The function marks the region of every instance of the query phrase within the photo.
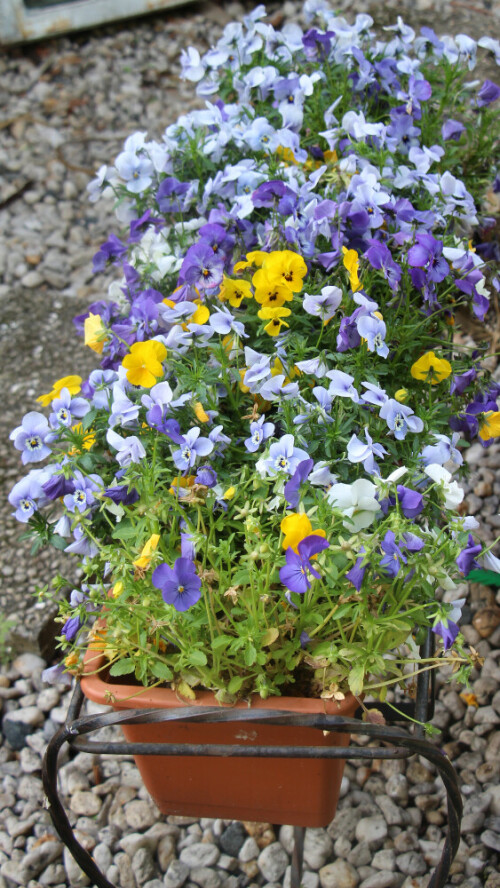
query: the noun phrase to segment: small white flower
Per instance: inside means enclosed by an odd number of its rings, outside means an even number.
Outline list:
[[[464,491],[456,482],[451,480],[452,476],[450,472],[442,466],[437,464],[430,464],[424,468],[424,472],[435,482],[441,485],[444,498],[444,504],[446,509],[456,509],[464,499]]]
[[[365,479],[359,479],[351,484],[338,483],[333,485],[328,492],[327,498],[333,508],[338,508],[345,516],[344,526],[355,532],[368,527],[373,522],[376,512],[380,511],[380,506],[375,497],[377,490],[376,485]]]

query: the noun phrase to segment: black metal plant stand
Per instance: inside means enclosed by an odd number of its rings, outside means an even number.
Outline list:
[[[427,888],[444,888],[452,862],[459,846],[462,803],[456,773],[449,760],[440,749],[424,739],[422,728],[416,724],[412,730],[393,725],[384,725],[322,714],[303,716],[272,710],[263,711],[227,709],[218,707],[183,706],[172,710],[130,710],[98,715],[79,716],[83,701],[83,693],[78,682],[68,710],[66,722],[50,740],[43,761],[42,778],[53,823],[60,837],[82,869],[97,888],[115,888],[102,873],[91,856],[76,839],[58,793],[57,782],[57,761],[59,751],[65,742],[78,751],[101,754],[128,755],[220,756],[296,758],[389,759],[407,758],[417,753],[435,765],[446,789],[448,814],[448,829],[440,861],[432,874]],[[370,739],[387,745],[379,747],[310,747],[168,744],[91,741],[86,736],[106,726],[173,722],[178,720],[200,722],[242,721],[316,728],[325,731],[367,735]],[[433,714],[433,684],[427,671],[418,676],[416,704],[404,704],[398,708],[414,715],[418,721],[427,722]],[[292,888],[299,888],[301,882],[304,827],[294,827],[295,846],[292,861],[291,880]],[[395,710],[383,704],[376,704],[376,709],[393,720]],[[433,641],[429,637],[422,651],[422,659],[429,655]]]

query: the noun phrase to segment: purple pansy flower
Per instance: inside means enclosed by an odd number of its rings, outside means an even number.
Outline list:
[[[43,470],[32,470],[29,474],[14,485],[8,497],[9,502],[16,510],[14,514],[17,520],[26,524],[38,508],[39,503],[36,501],[44,499],[44,492],[42,484],[44,474]]]
[[[81,471],[76,470],[73,477],[74,491],[64,496],[64,504],[69,511],[73,512],[77,511],[81,513],[90,507],[95,503],[95,493],[103,487],[103,482],[101,477],[97,474],[83,475]]]
[[[362,462],[366,472],[372,475],[375,474],[379,475],[380,473],[378,466],[375,461],[374,456],[381,458],[388,452],[381,444],[374,443],[368,431],[368,427],[365,427],[365,431],[366,443],[363,443],[354,433],[347,445],[347,456],[350,462],[355,463]]]
[[[275,425],[269,422],[265,422],[265,416],[263,415],[258,418],[260,419],[250,422],[250,437],[245,440],[244,442],[246,449],[250,452],[256,452],[259,448],[262,442],[266,440],[274,434],[275,429]]]
[[[203,290],[212,289],[220,284],[223,278],[224,260],[220,255],[214,253],[209,244],[204,241],[200,241],[189,248],[184,259],[180,272],[180,282],[186,282],[199,289]]]
[[[416,244],[409,249],[408,254],[408,263],[413,268],[424,268],[427,272],[428,280],[434,283],[442,282],[449,272],[449,265],[442,255],[443,247],[442,242],[437,240],[430,234],[420,232],[416,234]]]
[[[458,141],[465,130],[465,126],[458,121],[451,119],[444,121],[442,126],[441,133],[443,141],[453,140]]]
[[[300,462],[309,458],[307,452],[294,446],[294,435],[286,434],[280,438],[280,440],[270,446],[269,457],[263,463],[268,473],[274,475],[279,472],[285,472],[290,475],[292,475]]]
[[[44,415],[34,411],[30,411],[23,417],[22,424],[11,432],[9,437],[14,443],[16,449],[22,451],[22,455],[21,459],[23,464],[38,462],[42,460],[52,452],[45,442],[50,435],[50,431],[47,419]]]
[[[401,563],[406,564],[407,560],[396,541],[395,535],[393,531],[387,531],[384,538],[381,543],[381,547],[384,553],[384,557],[380,560],[379,565],[384,568],[385,573],[392,577],[396,577],[401,567]]]
[[[397,495],[399,504],[403,515],[407,518],[413,518],[419,515],[424,507],[423,497],[420,493],[402,485],[397,485]]]
[[[473,536],[469,533],[467,546],[464,548],[456,559],[457,564],[461,573],[466,577],[472,569],[480,567],[475,557],[481,552],[482,548],[481,543],[475,543]]]
[[[195,478],[196,483],[206,487],[211,488],[215,486],[217,482],[217,475],[213,468],[208,465],[204,465],[199,467]]]
[[[62,426],[70,428],[74,419],[82,419],[91,407],[85,398],[79,397],[72,397],[68,389],[63,387],[59,396],[52,401],[52,412],[49,416],[49,422],[53,429]]]
[[[364,562],[364,557],[362,554],[356,561],[352,568],[345,574],[346,578],[352,583],[358,592],[360,591],[366,571],[369,566],[368,564]],[[359,550],[364,553],[364,549],[363,547]]]
[[[74,640],[80,628],[81,624],[79,617],[70,617],[65,623],[61,631],[61,635],[65,638],[66,642],[70,642]]]
[[[107,241],[103,243],[93,258],[93,273],[103,272],[108,263],[114,259],[119,259],[127,252],[127,248],[116,235],[111,234]]]
[[[197,603],[201,595],[201,578],[197,575],[195,566],[192,560],[182,556],[176,560],[173,568],[165,563],[160,564],[154,571],[152,575],[152,584],[161,591],[164,602],[173,605],[177,611],[184,612]]]
[[[459,628],[457,622],[461,616],[462,608],[465,603],[465,598],[453,601],[448,607],[447,613],[440,613],[437,618],[432,628],[433,632],[442,638],[444,651],[450,650],[459,632]]]
[[[300,497],[300,487],[307,478],[312,470],[314,463],[314,459],[307,459],[299,463],[293,475],[284,487],[284,496],[291,508],[296,508],[298,505]]]
[[[488,79],[485,79],[477,94],[477,103],[478,107],[482,107],[488,105],[497,100],[500,96],[500,86]]]
[[[315,578],[320,578],[320,574],[311,566],[310,558],[329,547],[328,541],[316,534],[311,534],[302,540],[298,545],[298,554],[290,546],[286,551],[286,564],[279,570],[280,581],[291,591],[303,595],[311,585],[308,575],[309,571]]]
[[[140,497],[138,491],[134,488],[128,489],[128,485],[116,485],[116,486],[105,488],[103,495],[109,498],[116,504],[131,505],[138,501]]]
[[[380,410],[380,417],[386,420],[388,426],[394,433],[396,440],[404,440],[408,430],[417,433],[423,431],[423,421],[414,414],[412,409],[398,402],[394,399],[389,399],[382,406]]]
[[[273,180],[261,184],[252,194],[252,201],[255,207],[276,207],[279,213],[284,216],[290,215],[296,207],[298,198],[294,191],[281,180]]]
[[[205,437],[200,437],[200,430],[197,426],[187,432],[184,436],[180,436],[181,440],[176,441],[182,445],[180,450],[173,451],[172,457],[176,466],[179,470],[184,471],[192,467],[198,458],[206,456],[212,452],[214,445],[212,441]]]
[[[142,443],[138,437],[133,435],[126,438],[121,437],[113,429],[107,429],[106,438],[111,447],[117,450],[115,457],[117,461],[122,468],[126,468],[132,463],[138,463],[146,456],[146,452]]]

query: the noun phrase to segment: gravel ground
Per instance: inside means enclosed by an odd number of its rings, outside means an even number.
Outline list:
[[[143,128],[156,138],[183,111],[198,104],[191,85],[177,80],[179,52],[190,43],[203,50],[216,41],[222,27],[255,4],[205,2],[154,17],[5,52],[0,59],[3,92],[0,96],[0,225],[4,233],[0,243],[0,376],[4,400],[0,417],[0,444],[2,532],[0,536],[0,611],[17,622],[11,634],[17,657],[0,668],[0,710],[2,717],[0,808],[0,888],[85,885],[89,882],[57,839],[43,803],[40,769],[43,748],[57,726],[63,722],[69,698],[68,689],[43,686],[40,675],[52,653],[51,609],[34,598],[35,585],[47,583],[59,564],[54,551],[29,558],[29,545],[19,541],[19,527],[11,518],[6,495],[22,470],[7,435],[27,409],[35,409],[37,395],[50,389],[53,380],[70,372],[88,373],[94,365],[93,355],[76,344],[70,319],[108,291],[106,275],[91,275],[91,257],[115,223],[111,207],[104,202],[90,204],[84,188],[98,166],[116,156],[127,134]],[[60,783],[73,826],[109,880],[122,888],[237,888],[290,885],[291,829],[160,816],[144,792],[132,759],[102,758],[99,767],[89,754],[61,758]],[[305,888],[423,888],[437,859],[446,823],[444,791],[431,766],[415,760],[346,768],[338,816],[326,830],[307,830]],[[472,682],[473,696],[463,700],[451,682],[440,687],[434,723],[443,730],[439,742],[458,769],[466,811],[461,845],[449,883],[467,888],[499,888],[500,816],[499,764],[500,722],[499,603],[491,589],[472,584],[464,617],[464,633],[486,661]],[[355,12],[370,12],[379,24],[393,22],[397,13],[414,26],[431,23],[439,33],[497,34],[500,6],[488,1],[432,0],[387,0],[342,0],[335,5],[349,17]],[[468,512],[482,518],[484,540],[499,536],[500,445],[485,451],[475,445],[469,451]],[[298,14],[299,3],[267,4],[276,24]],[[65,564],[69,585],[77,580]],[[484,74],[498,80],[498,71],[486,70]]]

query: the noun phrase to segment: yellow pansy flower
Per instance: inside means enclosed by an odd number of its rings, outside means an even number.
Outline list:
[[[133,561],[134,566],[146,570],[149,566],[152,555],[156,549],[160,538],[160,534],[152,534],[143,547],[140,555],[137,559]]]
[[[307,273],[307,266],[304,259],[301,255],[290,250],[283,250],[281,251],[274,251],[266,255],[263,266],[270,278],[278,281],[294,292],[299,292],[303,286],[303,279]]]
[[[254,298],[259,304],[274,307],[278,307],[282,305],[287,301],[292,301],[294,295],[292,290],[289,286],[282,283],[269,273],[267,269],[262,268],[257,271],[252,278],[252,282],[255,288]]]
[[[309,535],[317,535],[322,537],[326,537],[326,533],[323,529],[313,530],[310,520],[305,513],[292,513],[283,519],[280,526],[282,531],[285,536],[282,545],[284,549],[292,548],[293,551],[298,552],[298,544]]]
[[[408,390],[404,388],[402,388],[395,392],[394,398],[399,402],[404,403],[406,400],[408,396]]]
[[[197,308],[193,315],[188,319],[187,324],[192,323],[201,325],[206,324],[210,316],[210,312],[207,306],[197,299],[195,302]]]
[[[101,316],[98,314],[89,313],[84,322],[84,344],[89,347],[97,353],[101,354],[104,347],[106,336],[106,330],[102,322]]]
[[[269,254],[263,251],[258,250],[256,251],[252,251],[247,254],[246,259],[236,263],[233,270],[237,273],[253,265],[253,266],[260,267],[265,259]]]
[[[228,301],[231,306],[236,308],[240,307],[242,300],[245,298],[252,299],[251,283],[249,281],[235,280],[224,276],[223,281],[218,296],[219,300],[223,302]]]
[[[230,486],[225,492],[222,497],[222,499],[227,501],[231,500],[234,496],[236,492],[236,488],[234,486]]]
[[[202,403],[198,401],[194,405],[194,411],[197,418],[199,422],[205,423],[210,421],[210,418],[204,409]]]
[[[412,366],[410,370],[412,376],[416,379],[429,382],[433,385],[437,384],[451,375],[452,371],[451,365],[447,360],[438,358],[432,350],[421,356]]]
[[[337,151],[333,150],[327,150],[326,152],[325,150],[323,157],[324,161],[328,164],[333,164],[337,163],[338,159]]]
[[[69,673],[77,667],[79,663],[79,659],[78,654],[72,651],[64,660],[64,666]]]
[[[247,393],[250,392],[250,388],[244,384],[243,380],[248,368],[244,367],[246,368],[239,369],[238,372],[240,376],[240,379],[239,388],[243,393]]]
[[[362,285],[358,278],[359,260],[358,253],[353,249],[347,249],[346,247],[342,247],[343,257],[343,264],[349,274],[350,284],[352,291],[355,292],[360,289]]]
[[[88,429],[85,434],[83,431],[82,423],[79,423],[72,427],[72,431],[78,434],[84,434],[82,445],[83,450],[90,450],[96,441],[96,437],[94,432],[92,429]],[[75,447],[69,451],[69,455],[72,455],[81,452]]]
[[[500,412],[492,411],[483,414],[479,436],[482,440],[487,441],[492,438],[500,436]]]
[[[123,582],[121,581],[117,581],[113,586],[112,591],[111,593],[112,597],[117,598],[122,593],[124,586]]]
[[[193,487],[195,480],[195,475],[190,475],[188,476],[175,476],[172,480],[171,486],[168,492],[181,498],[187,494],[189,488]]]
[[[283,162],[287,165],[293,164],[297,164],[297,161],[293,153],[292,149],[279,145],[276,149],[275,153],[282,158]]]
[[[284,307],[278,307],[274,308],[264,307],[257,313],[259,317],[264,320],[270,320],[263,330],[271,336],[275,336],[279,335],[282,326],[290,326],[283,319],[291,314],[291,310]]]
[[[163,344],[156,340],[146,340],[148,341],[134,343],[131,347],[130,352],[122,361],[122,365],[127,371],[126,375],[129,382],[134,385],[146,388],[149,388],[156,384],[157,379],[163,375],[164,370],[161,362],[164,360],[167,354],[167,349]]]
[[[82,377],[78,375],[68,375],[54,382],[52,390],[49,393],[38,396],[37,401],[39,402],[45,407],[49,406],[54,399],[59,397],[64,388],[68,389],[70,395],[75,395],[81,390]]]

